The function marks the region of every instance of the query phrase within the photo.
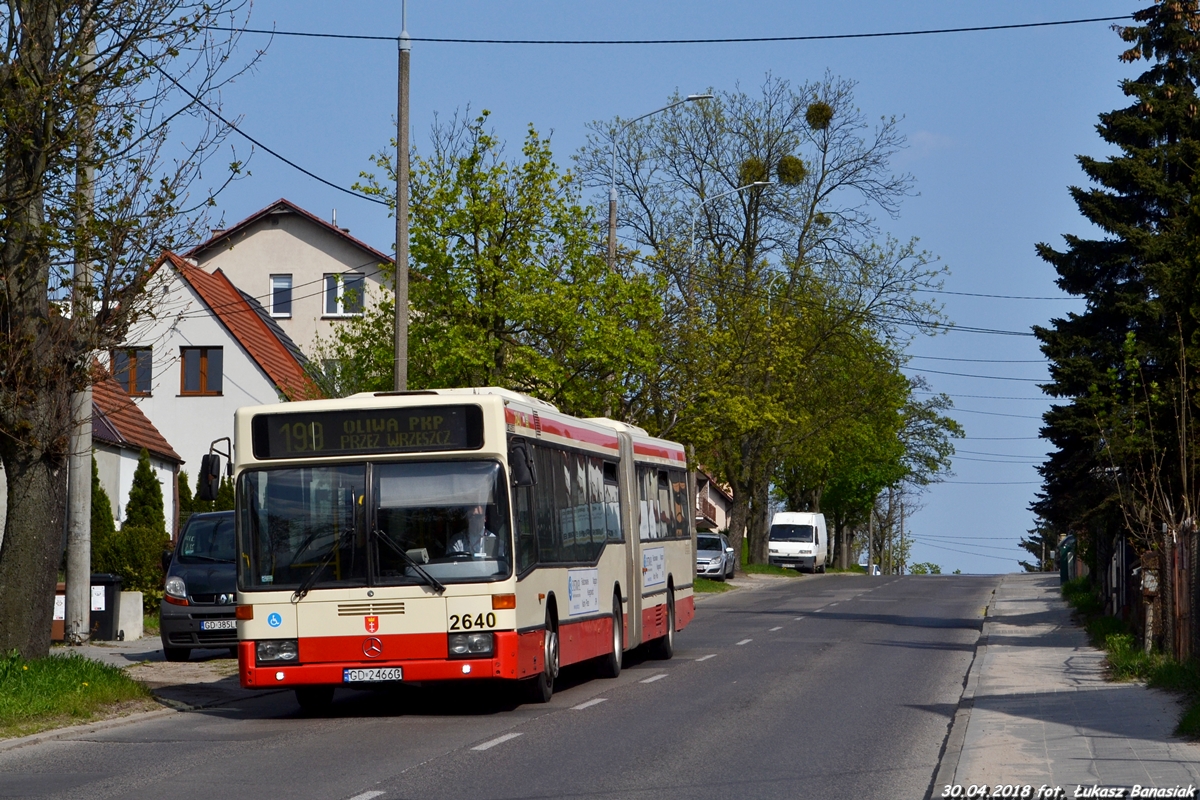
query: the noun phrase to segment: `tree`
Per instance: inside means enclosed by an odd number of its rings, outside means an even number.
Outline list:
[[[644,269],[667,279],[663,359],[630,399],[631,415],[654,432],[695,443],[698,458],[734,489],[729,532],[735,549],[748,531],[750,562],[765,562],[770,482],[782,460],[846,411],[823,387],[834,386],[845,353],[886,343],[898,352],[909,324],[927,330],[941,321],[937,306],[915,300],[915,291],[937,285],[938,271],[927,254],[881,235],[872,212],[894,215],[912,180],[890,172],[889,159],[904,144],[894,119],[883,119],[873,130],[853,103],[853,83],[835,78],[794,86],[769,75],[757,94],[718,92],[713,100],[685,104],[628,126],[618,120],[596,124],[578,163],[589,185],[607,189],[614,138],[623,226],[643,254]],[[769,178],[772,188],[746,186]]]
[[[560,173],[553,161],[549,142],[530,127],[518,161],[507,161],[502,144],[486,129],[487,111],[473,120],[459,119],[433,126],[430,155],[415,157],[412,172],[412,252],[414,275],[410,291],[411,303],[409,384],[414,388],[497,385],[521,391],[556,404],[569,414],[623,416],[623,398],[656,359],[660,311],[655,280],[623,270],[608,271],[595,243],[601,238],[594,211],[580,204],[578,183],[570,173]],[[318,346],[317,363],[330,364],[323,377],[333,394],[392,388],[392,302],[387,299]],[[392,198],[373,175],[366,173],[364,191]],[[385,154],[371,159],[390,179],[393,167]]]
[[[1121,83],[1129,105],[1100,115],[1097,133],[1115,152],[1104,159],[1080,156],[1079,163],[1092,186],[1069,189],[1082,215],[1103,233],[1095,239],[1067,235],[1062,251],[1039,243],[1038,254],[1055,268],[1061,289],[1086,301],[1085,308],[1034,330],[1051,365],[1051,381],[1044,389],[1059,400],[1046,414],[1043,434],[1056,448],[1042,468],[1043,490],[1032,507],[1048,531],[1075,533],[1079,552],[1098,575],[1120,536],[1126,537],[1137,553],[1155,548],[1162,524],[1175,528],[1195,514],[1195,436],[1190,425],[1196,349],[1200,342],[1200,270],[1200,202],[1193,186],[1200,159],[1200,101],[1196,89],[1200,76],[1200,12],[1196,0],[1165,0],[1136,12],[1133,25],[1117,28],[1128,48],[1119,56],[1125,63],[1149,62],[1145,72]]]
[[[1052,572],[1056,570],[1055,557],[1058,544],[1058,535],[1045,521],[1037,520],[1034,528],[1028,531],[1029,538],[1022,538],[1019,543],[1020,547],[1030,553],[1035,559],[1031,562],[1023,560],[1019,561],[1020,566],[1027,572]]]
[[[196,229],[210,195],[189,196],[189,187],[227,132],[223,125],[206,125],[209,115],[195,102],[219,88],[218,70],[229,62],[233,36],[213,32],[230,26],[237,0],[92,0],[76,3],[22,0],[0,4],[0,209],[0,402],[0,457],[8,483],[6,528],[0,551],[0,652],[16,649],[27,659],[48,653],[53,590],[61,551],[72,393],[89,383],[93,354],[119,344],[131,322],[154,307],[146,292],[148,269],[162,250]],[[81,273],[71,314],[66,302],[77,264]],[[172,124],[186,121],[191,130],[172,137]],[[181,151],[176,143],[184,136],[193,143]],[[241,169],[234,156],[232,173]]]
[[[910,574],[915,575],[938,575],[942,574],[940,565],[932,562],[919,562],[910,565]]]
[[[166,527],[163,494],[161,485],[154,472],[147,449],[142,447],[139,456],[138,463],[135,469],[126,510],[125,526],[136,526],[150,528],[166,535]]]
[[[177,490],[179,513],[182,519],[193,512],[194,497],[188,481],[188,475],[186,471],[180,470],[177,475]]]
[[[110,537],[115,533],[115,519],[110,498],[100,482],[97,463],[93,454],[92,461],[91,528],[93,542]]]

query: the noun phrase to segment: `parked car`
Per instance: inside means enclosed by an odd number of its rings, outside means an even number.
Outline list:
[[[236,653],[237,637],[235,616],[236,598],[235,524],[233,511],[193,514],[188,520],[173,550],[164,554],[165,592],[160,605],[160,634],[166,661],[185,661],[195,648],[229,648]]]
[[[701,577],[714,577],[721,581],[733,577],[735,568],[734,551],[724,534],[702,533],[697,533],[697,546],[696,553],[697,575]]]

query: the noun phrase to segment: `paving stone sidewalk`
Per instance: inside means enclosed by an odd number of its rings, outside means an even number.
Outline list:
[[[1134,684],[1105,681],[1103,653],[1088,645],[1086,633],[1072,621],[1070,609],[1063,600],[1057,574],[1005,575],[996,591],[985,622],[980,646],[964,692],[964,701],[953,724],[943,764],[936,779],[938,784],[1024,784],[1062,787],[1065,797],[1076,796],[1077,787],[1200,787],[1200,746],[1173,735],[1182,708],[1175,695]],[[932,796],[940,798],[944,785],[935,785]]]

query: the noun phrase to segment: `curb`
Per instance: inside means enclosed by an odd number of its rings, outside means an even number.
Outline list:
[[[1004,581],[1004,577],[993,591],[985,610],[983,623],[971,664],[964,682],[964,688],[957,708],[948,728],[947,734],[930,787],[925,796],[928,800],[933,797],[937,787],[954,784],[978,685],[982,662],[988,647],[990,621],[998,593]]]

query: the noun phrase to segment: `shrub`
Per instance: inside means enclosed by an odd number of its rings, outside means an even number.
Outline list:
[[[155,475],[151,465],[148,451],[144,447],[140,453],[137,467],[135,471],[126,510],[126,519],[124,524],[152,528],[166,533],[166,527],[162,489],[161,485]]]

